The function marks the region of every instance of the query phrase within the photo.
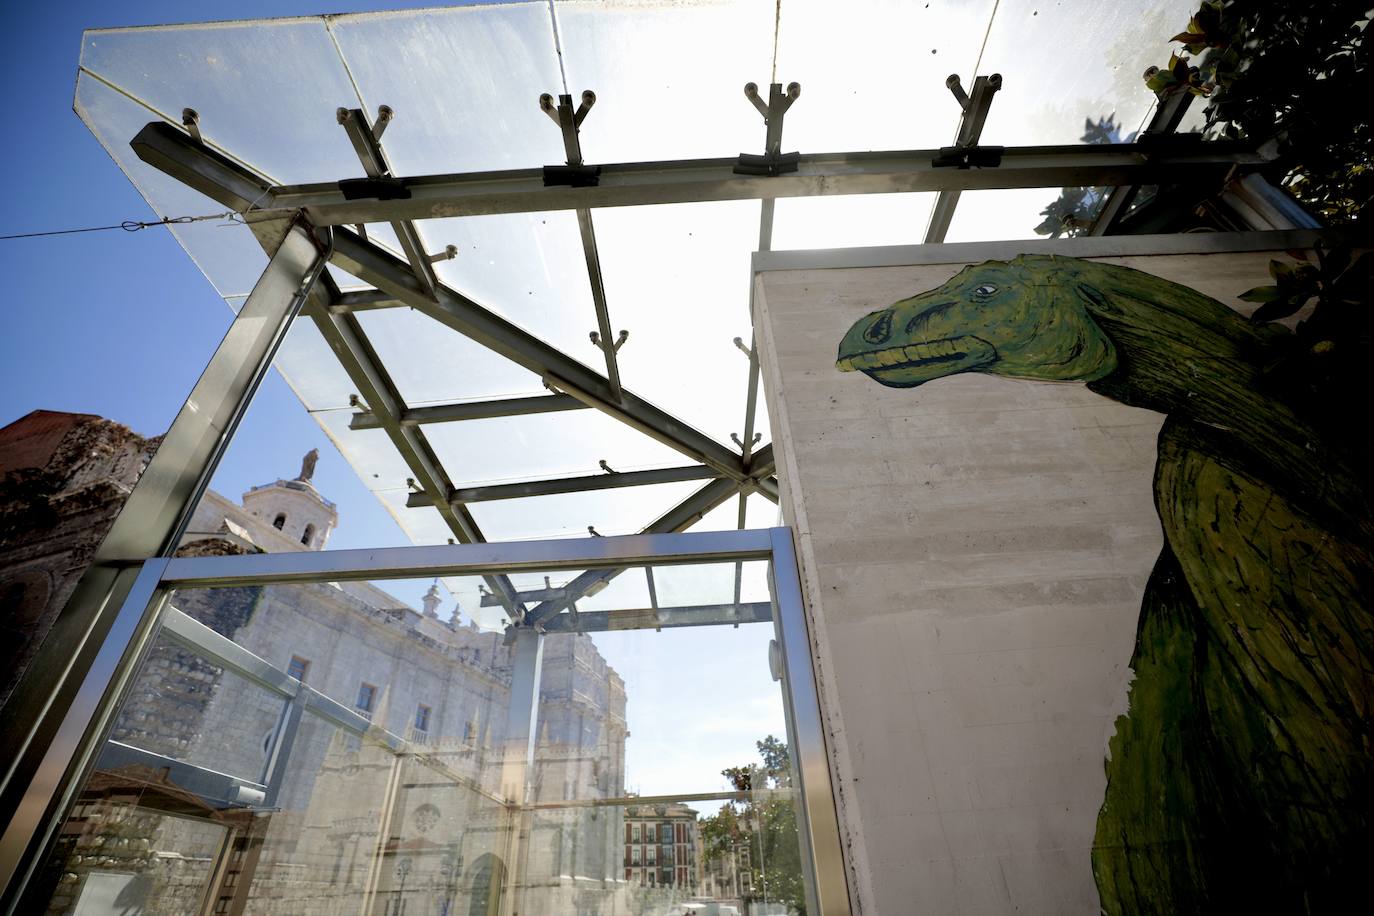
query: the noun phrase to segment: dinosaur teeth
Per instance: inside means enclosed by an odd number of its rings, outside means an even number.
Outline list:
[[[967,355],[966,349],[959,346],[957,340],[947,339],[930,342],[923,342],[858,354],[838,360],[836,366],[841,371],[880,369],[933,360],[948,360],[952,358],[961,358]]]

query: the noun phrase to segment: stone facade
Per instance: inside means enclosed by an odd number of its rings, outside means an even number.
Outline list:
[[[0,429],[0,605],[7,611],[0,619],[0,707],[4,704],[54,623],[161,439],[144,438],[117,423],[91,415],[38,410]]]

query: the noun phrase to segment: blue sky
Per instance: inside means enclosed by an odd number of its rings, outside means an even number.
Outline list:
[[[144,436],[164,433],[229,325],[231,311],[165,228],[152,228],[129,234],[119,230],[37,239],[0,241],[0,260],[9,289],[0,323],[0,426],[38,408],[95,414],[122,422]],[[73,112],[72,101],[82,31],[86,28],[400,8],[416,4],[328,2],[150,2],[9,3],[0,5],[0,28],[12,38],[0,63],[4,103],[15,133],[4,158],[12,180],[0,218],[0,234],[95,226],[154,218],[154,214]],[[301,456],[312,447],[322,451],[315,480],[320,490],[338,503],[344,516],[330,547],[376,546],[407,543],[395,523],[369,494],[275,371],[269,375],[212,486],[233,497],[250,486],[297,473]]]

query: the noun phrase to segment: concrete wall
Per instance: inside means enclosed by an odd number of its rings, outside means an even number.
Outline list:
[[[1075,383],[1032,382],[974,374],[955,375],[912,389],[884,388],[858,373],[840,374],[834,367],[838,342],[858,317],[949,280],[966,262],[923,266],[765,271],[756,278],[756,322],[779,463],[785,519],[797,531],[854,900],[862,913],[1097,913],[1099,901],[1089,858],[1105,785],[1103,761],[1116,716],[1124,712],[1142,593],[1163,541],[1151,489],[1161,415],[1110,401]],[[1105,258],[1183,283],[1239,308],[1235,294],[1268,281],[1265,266],[1272,252],[1236,255]]]

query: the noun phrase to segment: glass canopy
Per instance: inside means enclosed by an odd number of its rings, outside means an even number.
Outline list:
[[[741,91],[745,83],[799,82],[803,91],[787,117],[780,147],[807,153],[938,148],[954,140],[961,111],[943,85],[947,75],[1003,74],[981,142],[1006,146],[1077,142],[1084,120],[1112,116],[1125,135],[1147,121],[1155,100],[1138,78],[1196,1],[1042,4],[1029,0],[913,3],[870,0],[836,6],[803,2],[534,2],[382,13],[90,31],[84,35],[75,110],[160,216],[213,214],[226,208],[139,159],[129,141],[152,121],[183,128],[183,109],[194,109],[203,143],[274,185],[359,179],[365,172],[337,110],[394,111],[379,142],[395,176],[529,169],[568,161],[563,135],[540,108],[539,95],[597,93],[580,131],[581,152],[589,164],[733,156],[764,149],[765,124]],[[425,254],[457,253],[432,265],[437,281],[597,374],[608,373],[607,354],[588,337],[600,328],[629,334],[612,359],[624,387],[693,435],[741,461],[770,443],[766,412],[751,383],[750,256],[758,247],[801,248],[919,243],[937,195],[917,193],[783,199],[762,208],[773,220],[762,234],[758,201],[679,203],[585,211],[549,211],[418,220],[413,229]],[[700,463],[674,445],[600,409],[573,409],[415,425],[456,489],[670,469]],[[769,525],[777,519],[765,485],[722,489],[706,475],[465,504],[478,536],[493,540],[662,530]],[[275,362],[304,405],[415,544],[471,538],[433,505],[452,494],[414,494],[414,463],[368,415],[375,412],[316,325],[298,320]],[[353,311],[356,328],[393,384],[404,417],[511,398],[551,398],[549,378],[410,307]],[[262,248],[242,221],[228,217],[169,227],[218,292],[235,308],[267,263]],[[1030,237],[1054,189],[970,192],[951,223],[950,241]],[[364,240],[406,259],[393,223],[367,224]],[[607,319],[600,324],[585,249],[585,229],[592,231]],[[346,295],[372,286],[330,265],[333,286]],[[771,477],[771,449],[754,468]]]

